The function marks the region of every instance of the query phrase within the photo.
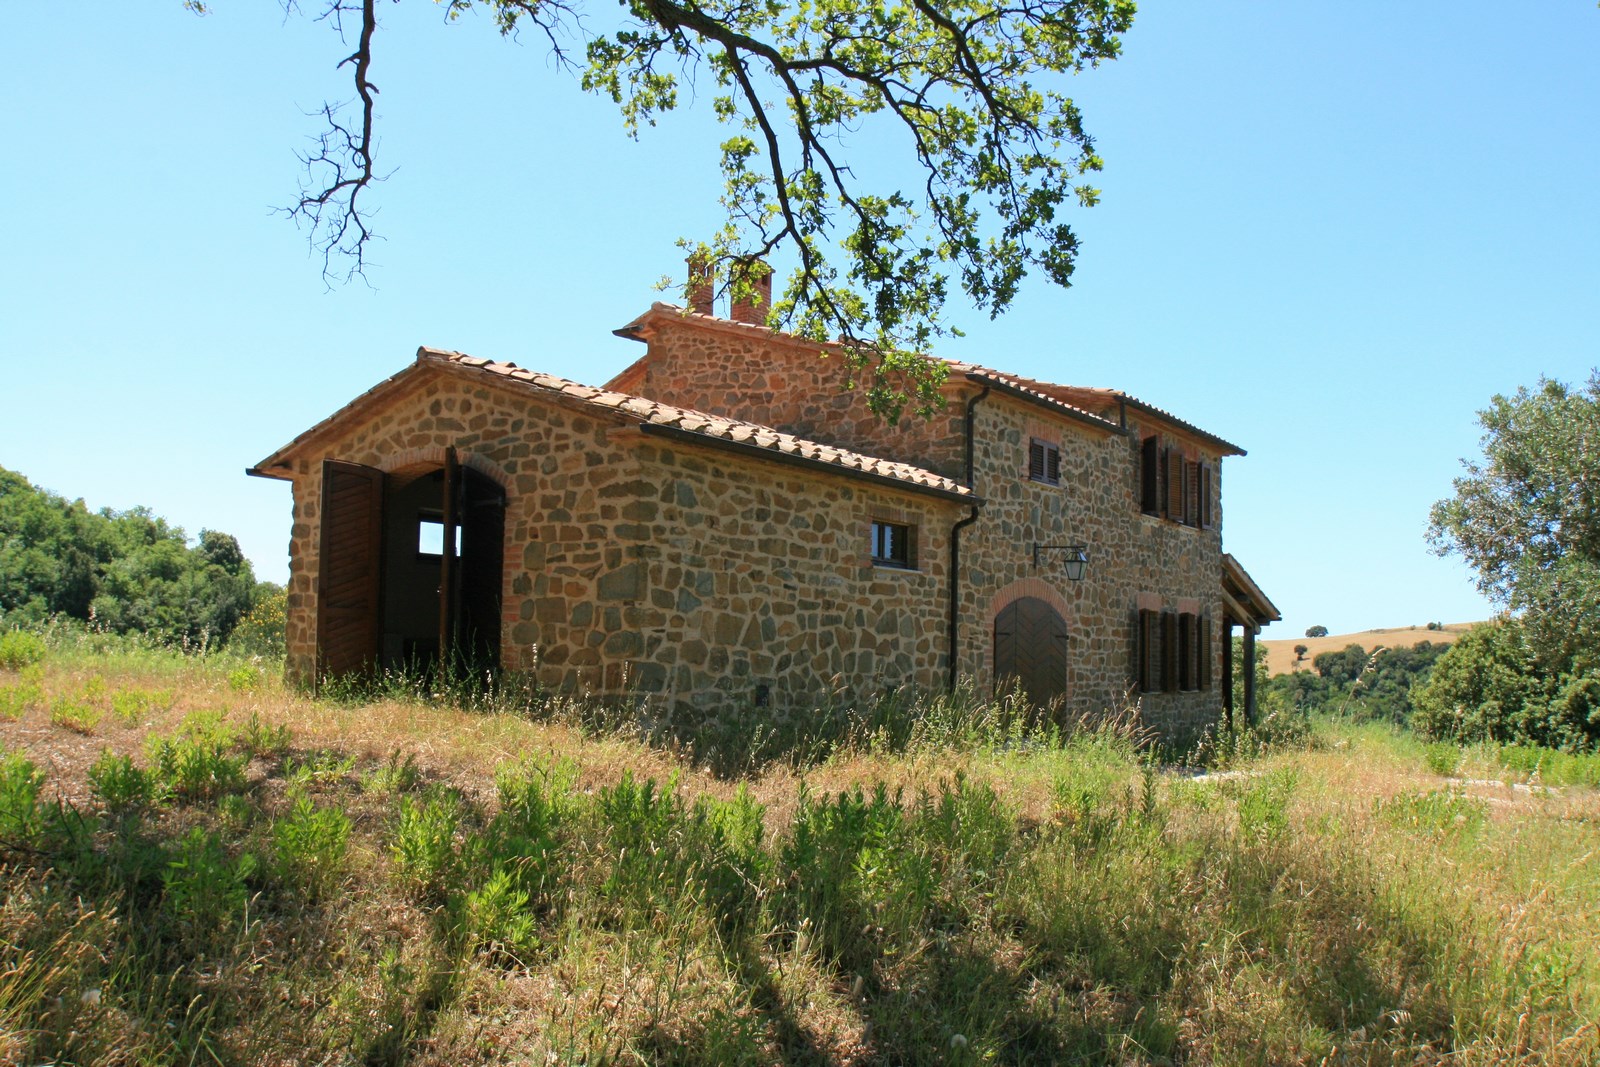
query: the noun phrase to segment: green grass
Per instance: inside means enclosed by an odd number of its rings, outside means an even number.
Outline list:
[[[539,706],[471,700],[467,711],[402,692],[314,701],[230,682],[239,662],[202,655],[162,664],[138,648],[98,658],[80,648],[49,650],[19,723],[0,732],[0,1062],[701,1063],[1326,1063],[1577,1064],[1600,1059],[1593,1019],[1600,1014],[1600,795],[1585,780],[1585,757],[1488,748],[1442,751],[1392,726],[1303,720],[1211,746],[1226,775],[1196,777],[1157,766],[1135,722],[1066,730],[1031,719],[1017,703],[891,698],[873,709],[829,709],[782,740],[644,741],[614,709]],[[49,722],[50,701],[64,696],[113,710],[88,737]],[[1491,766],[1512,780],[1571,781],[1553,793],[1466,782]]]

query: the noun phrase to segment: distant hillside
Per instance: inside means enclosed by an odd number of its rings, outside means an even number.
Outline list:
[[[1287,673],[1296,668],[1294,646],[1305,645],[1308,650],[1304,660],[1297,665],[1300,670],[1312,670],[1312,662],[1319,653],[1342,650],[1352,644],[1359,644],[1370,653],[1377,647],[1409,647],[1426,641],[1436,643],[1452,643],[1467,631],[1481,623],[1475,622],[1444,624],[1443,630],[1430,630],[1424,625],[1378,629],[1313,638],[1301,635],[1259,641],[1260,646],[1266,649],[1269,675]]]

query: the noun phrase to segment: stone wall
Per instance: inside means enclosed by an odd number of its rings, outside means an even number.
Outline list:
[[[1139,506],[1139,426],[1129,435],[1096,432],[1038,406],[992,392],[975,410],[975,490],[986,500],[978,521],[963,532],[962,617],[960,668],[986,693],[993,687],[993,625],[1000,610],[1020,596],[1039,596],[1055,605],[1067,621],[1069,633],[1068,706],[1080,715],[1124,708],[1132,690],[1136,611],[1142,606],[1196,612],[1212,619],[1212,686],[1209,691],[1135,694],[1147,722],[1173,734],[1189,733],[1215,721],[1220,714],[1221,524],[1202,530],[1143,515]],[[1068,582],[1057,557],[1036,568],[1032,551],[1035,544],[1085,544],[1090,557],[1085,580]],[[1035,438],[1060,446],[1060,485],[1029,480],[1028,445]],[[1195,458],[1217,459],[1191,440],[1183,442]],[[1213,513],[1219,517],[1220,477],[1213,480]],[[1160,429],[1178,443],[1171,428]]]
[[[945,666],[947,529],[965,510],[952,502],[647,436],[636,427],[470,380],[471,372],[429,371],[409,391],[370,415],[348,417],[339,432],[295,456],[289,609],[289,673],[304,681],[314,670],[321,463],[330,457],[393,472],[420,472],[442,463],[445,447],[456,446],[461,462],[499,481],[507,493],[502,661],[509,669],[534,671],[546,687],[610,697],[637,696],[664,715],[700,720],[732,705],[770,707],[774,716],[809,707],[833,693],[845,700],[903,682],[929,690],[941,684]],[[873,519],[913,524],[921,530],[916,570],[872,566],[869,535]]]
[[[845,390],[845,370],[841,357],[821,358],[818,345],[772,334],[765,328],[699,316],[676,317],[669,313],[653,317],[648,334],[649,358],[614,380],[613,387],[654,400],[774,427],[804,438],[871,455],[917,465],[959,481],[964,479],[964,421],[961,406],[953,403],[931,421],[907,413],[891,428],[868,411],[863,389]]]

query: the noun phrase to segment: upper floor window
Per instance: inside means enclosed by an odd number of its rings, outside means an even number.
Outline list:
[[[1199,528],[1212,527],[1212,467],[1205,462],[1187,460],[1180,445],[1164,444],[1159,434],[1143,437],[1140,454],[1140,505],[1142,513]]]
[[[910,569],[915,567],[915,527],[910,525],[874,520],[871,529],[871,558],[874,565]]]
[[[1060,446],[1033,438],[1029,445],[1029,476],[1031,480],[1057,486],[1060,481]]]

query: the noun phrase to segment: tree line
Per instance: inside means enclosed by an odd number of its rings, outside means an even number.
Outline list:
[[[268,651],[281,639],[281,587],[257,580],[235,537],[219,530],[204,529],[192,544],[184,531],[144,507],[91,511],[84,503],[35,486],[23,475],[0,466],[0,627],[30,626],[61,618],[78,620],[109,632],[144,634],[164,643],[200,645],[227,643],[249,618],[245,633]],[[270,617],[278,618],[277,633],[259,631]]]

